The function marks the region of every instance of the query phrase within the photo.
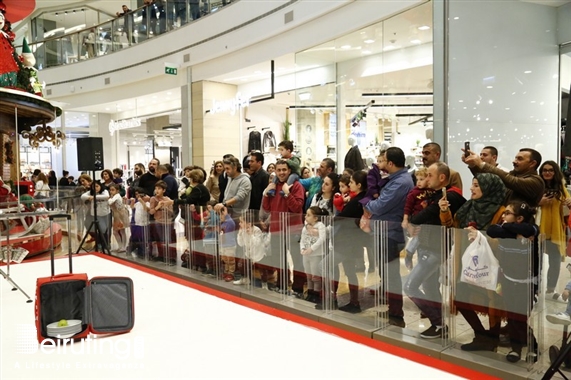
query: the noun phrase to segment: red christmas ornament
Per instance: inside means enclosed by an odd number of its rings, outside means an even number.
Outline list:
[[[5,13],[6,19],[13,23],[17,22],[23,19],[29,15],[35,10],[36,4],[36,0],[0,0],[0,11]]]

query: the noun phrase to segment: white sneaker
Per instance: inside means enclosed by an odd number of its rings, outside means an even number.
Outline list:
[[[546,319],[551,323],[554,324],[567,325],[571,325],[571,316],[565,312],[558,312],[560,313],[546,315]]]
[[[562,295],[556,292],[552,293],[547,293],[546,296],[547,296],[546,299],[552,301],[564,303],[567,303],[567,300],[563,299]]]
[[[249,285],[250,283],[249,279],[245,277],[243,277],[238,280],[234,281],[233,282],[234,285]]]
[[[267,282],[262,282],[262,289],[268,290],[268,286]]]

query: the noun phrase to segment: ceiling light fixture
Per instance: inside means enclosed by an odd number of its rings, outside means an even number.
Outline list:
[[[429,30],[430,28],[429,26],[425,25],[418,27],[418,29],[423,31],[425,30]]]
[[[364,43],[369,44],[373,43],[376,41],[372,39],[367,39],[363,41]]]
[[[375,97],[394,98],[403,97],[407,98],[412,97],[432,97],[434,93],[428,92],[416,92],[412,93],[362,93],[361,96],[364,97]]]
[[[298,96],[301,101],[306,101],[310,99],[311,97],[311,93],[307,92],[301,92],[303,93],[299,93]]]

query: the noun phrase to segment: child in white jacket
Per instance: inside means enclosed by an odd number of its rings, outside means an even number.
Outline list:
[[[260,261],[265,257],[268,247],[268,238],[267,234],[263,233],[261,229],[250,222],[244,217],[240,217],[240,228],[237,237],[237,244],[242,247],[244,247],[244,256],[254,264]],[[264,289],[268,289],[267,282],[268,274],[268,270],[263,268],[259,268],[261,273],[262,287]],[[245,285],[249,283],[247,276],[243,276],[242,278],[234,282],[235,285]]]
[[[127,208],[120,193],[121,191],[121,185],[114,183],[109,186],[109,192],[111,197],[108,201],[112,214],[112,231],[118,245],[117,252],[125,252],[128,241],[126,233],[126,229],[129,225],[129,213]]]
[[[301,254],[303,259],[304,270],[307,276],[307,295],[306,300],[313,302],[319,302],[322,297],[322,276],[323,271],[321,265],[325,251],[326,229],[325,225],[320,221],[320,217],[329,215],[328,211],[316,206],[312,206],[307,211],[305,218],[305,225],[302,231],[300,243]]]

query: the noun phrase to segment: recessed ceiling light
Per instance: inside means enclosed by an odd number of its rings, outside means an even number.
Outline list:
[[[369,50],[364,50],[363,49],[362,54],[367,55],[371,54],[372,52]]]
[[[488,86],[485,88],[491,89],[494,87],[492,86]]]
[[[526,70],[528,71],[524,71],[524,74],[528,74],[533,72],[530,70]]]
[[[169,97],[172,93],[171,92],[167,92],[167,94]]]
[[[409,41],[414,44],[420,44],[421,42],[422,41],[418,39],[414,39],[414,40]]]
[[[341,49],[350,49],[351,47],[351,45],[343,45],[342,44]]]
[[[383,50],[386,51],[392,50],[395,49],[395,46],[391,45],[388,45],[384,47]]]
[[[457,16],[453,18],[455,19],[453,20],[457,20],[460,18]]]
[[[108,111],[111,109],[107,107],[106,106],[105,110]]]
[[[418,27],[418,29],[423,31],[425,30],[429,30],[430,28],[429,26],[425,25]]]
[[[373,43],[376,41],[372,39],[367,39],[363,41],[364,43],[369,44]]]

